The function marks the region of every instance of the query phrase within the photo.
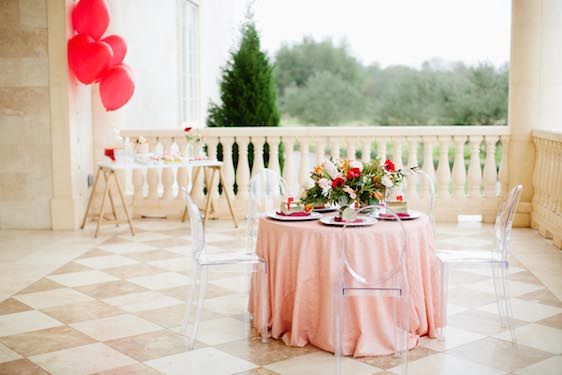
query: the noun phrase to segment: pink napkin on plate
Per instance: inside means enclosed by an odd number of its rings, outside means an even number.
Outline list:
[[[363,222],[363,219],[358,218],[352,221],[341,219],[343,218],[334,217],[334,222],[338,222],[355,223],[359,223]]]
[[[394,215],[393,215],[386,213],[379,213],[378,216],[382,218],[386,218],[393,219],[395,218]],[[396,214],[399,218],[405,218],[410,217],[410,214],[408,213],[402,213],[400,212]]]
[[[311,214],[308,212],[300,211],[302,212],[296,212],[288,214],[281,212],[276,212],[277,215],[282,216],[294,216],[299,217],[308,216]]]

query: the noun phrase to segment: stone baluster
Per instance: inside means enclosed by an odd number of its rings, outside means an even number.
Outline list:
[[[310,157],[309,146],[309,141],[308,137],[302,137],[300,140],[300,155],[299,178],[299,187],[301,187],[307,179],[309,179],[310,170],[311,168],[309,164]]]
[[[251,174],[252,176],[256,173],[265,168],[264,165],[264,151],[265,137],[259,136],[252,136],[251,139],[254,146],[254,160]]]
[[[249,138],[244,136],[240,136],[235,139],[238,145],[239,156],[236,176],[236,180],[238,185],[237,197],[244,205],[247,203],[249,196],[249,190],[250,172],[248,158],[248,151]]]
[[[334,161],[340,159],[340,155],[341,151],[339,142],[338,137],[331,137],[330,140],[330,147],[331,157]]]
[[[326,147],[326,139],[323,137],[318,137],[316,140],[316,146],[315,144],[316,154],[316,164],[320,164],[326,160],[326,153],[325,155]]]
[[[229,192],[232,199],[234,197],[233,190],[234,183],[235,179],[234,168],[232,156],[232,147],[234,143],[234,137],[221,137],[220,142],[223,148],[223,172],[224,178],[223,193],[221,196],[222,204],[221,202],[221,207],[226,207],[227,202],[226,201],[225,191]]]
[[[435,169],[433,157],[433,151],[434,145],[436,141],[436,137],[432,136],[422,136],[423,146],[423,163],[422,170],[428,174],[434,181],[435,178]],[[425,181],[423,185],[425,186]],[[427,185],[425,188],[427,189]]]
[[[397,170],[399,169],[403,169],[404,165],[402,159],[402,149],[403,137],[393,137],[392,140],[393,151],[392,156],[392,160]]]
[[[162,181],[163,191],[162,200],[170,200],[174,199],[173,189],[175,180],[174,172],[171,168],[162,169]],[[177,149],[177,145],[175,145],[173,138],[164,138],[161,142],[165,153],[172,155]]]
[[[362,143],[361,153],[362,157],[361,158],[363,162],[367,162],[371,161],[371,153],[372,139],[368,137],[364,137],[366,138],[362,138]]]
[[[418,166],[417,153],[417,148],[420,137],[407,137],[408,147],[408,162],[407,166],[410,168]],[[407,196],[408,200],[416,201],[418,200],[417,187],[418,177],[416,173],[411,173],[407,178]]]
[[[439,146],[439,161],[437,171],[437,180],[438,184],[437,193],[438,197],[443,200],[446,200],[450,198],[449,187],[451,176],[448,155],[449,146],[451,142],[451,136],[438,136]]]
[[[183,210],[184,205],[183,202],[184,200],[182,188],[190,189],[189,178],[189,172],[187,168],[183,167],[178,167],[176,175],[176,180],[178,187],[178,193],[176,197],[177,202],[178,201],[183,203],[179,203]],[[175,139],[175,144],[176,142],[178,152],[182,157],[186,157],[186,142],[183,136]]]
[[[295,142],[294,138],[289,136],[283,138],[283,142],[285,151],[285,161],[283,171],[283,177],[287,185],[290,194],[293,194],[296,190],[296,179],[294,175],[294,142]]]
[[[192,198],[199,208],[203,208],[205,203],[206,199],[204,191],[205,185],[204,174],[201,169],[197,175],[192,173],[191,177],[192,183],[191,196]],[[206,140],[204,139],[201,143],[202,146]]]
[[[488,136],[488,134],[485,138],[486,146],[486,156],[484,168],[484,189],[486,198],[491,198],[496,197],[497,181],[497,173],[495,157],[495,152],[496,144],[498,140],[498,136]]]
[[[217,150],[219,141],[217,137],[209,137],[207,140],[207,152],[209,159],[217,160]],[[219,176],[215,176],[214,181],[213,180],[214,185],[212,189],[212,195],[211,197],[214,207],[218,207],[218,201],[220,196],[219,191]],[[210,181],[212,173],[208,173],[208,180],[205,185],[210,187],[211,181]]]
[[[469,193],[471,200],[482,197],[481,196],[482,174],[480,160],[480,145],[482,141],[483,137],[479,135],[472,135],[469,137],[470,153],[470,158],[468,171]]]
[[[510,135],[501,135],[500,140],[502,147],[502,157],[499,170],[499,177],[501,192],[502,197],[506,195],[508,191],[509,187],[509,168],[508,164],[509,156],[509,149]]]
[[[267,137],[267,142],[269,146],[269,159],[268,168],[280,174],[281,174],[279,159],[279,154],[280,138],[273,135],[273,137]]]
[[[347,150],[347,154],[346,156],[348,160],[355,160],[356,158],[356,147],[357,139],[352,137],[348,137],[346,140]]]
[[[159,170],[155,168],[151,168],[146,171],[147,175],[148,193],[147,200],[155,200],[159,198],[158,196],[159,174]],[[150,151],[156,154],[161,154],[162,150],[162,146],[160,143],[159,138],[154,139],[150,138],[146,140],[149,142]]]
[[[458,200],[465,199],[466,197],[465,189],[466,177],[466,171],[464,157],[464,147],[466,140],[467,136],[454,136],[453,138],[455,146],[455,155],[452,174],[453,180],[453,196]]]
[[[134,169],[133,172],[133,178],[132,176],[134,190],[133,194],[133,198],[135,205],[139,204],[145,199],[144,192],[145,174],[143,169]]]
[[[378,139],[377,140],[377,154],[380,159],[383,164],[387,156],[387,147],[388,139],[386,138],[380,138]]]

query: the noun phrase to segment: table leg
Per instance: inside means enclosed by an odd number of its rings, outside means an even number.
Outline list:
[[[125,198],[119,182],[117,177],[113,172],[113,176],[115,180],[116,184],[121,200],[128,223],[130,227],[131,233],[134,237],[135,233],[134,228],[128,211],[126,199]]]
[[[94,181],[90,195],[84,215],[82,223],[80,229],[83,229],[85,225],[91,206],[95,192],[99,178],[99,176],[102,170],[102,168],[98,168]]]
[[[97,238],[101,224],[103,218],[105,202],[107,198],[109,187],[111,182],[110,178],[107,178],[106,173],[107,172],[103,171],[105,180],[106,180],[106,184],[101,204],[98,220],[94,237]]]
[[[230,197],[230,191],[226,186],[224,182],[225,181],[222,168],[219,168],[219,173],[220,183],[222,184],[223,190],[224,193],[227,201],[232,218],[234,222],[235,228],[238,228],[238,224],[236,216],[233,209],[232,203]]]
[[[214,185],[214,181],[216,172],[216,168],[213,168],[210,179],[210,185],[207,186],[207,198],[205,208],[205,215],[203,225],[206,226],[210,210],[212,199],[212,194]]]
[[[111,193],[111,189],[109,189],[108,194],[111,207],[115,222],[117,227],[119,226],[115,205],[112,192]],[[107,184],[107,177],[105,177],[105,180]],[[114,175],[114,173],[111,174]],[[115,178],[117,178],[116,175]]]
[[[192,184],[193,185],[196,181],[197,179],[201,168],[199,167],[195,167],[194,169],[193,167]],[[184,209],[182,216],[181,221],[184,222],[187,220],[188,213],[187,204],[186,207]]]

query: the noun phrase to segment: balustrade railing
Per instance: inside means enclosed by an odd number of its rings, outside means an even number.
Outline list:
[[[554,243],[557,247],[562,248],[562,131],[533,131],[533,141],[535,145],[536,152],[534,173],[533,178],[533,185],[534,193],[532,201],[532,213],[531,226],[537,229],[545,238],[552,238]]]
[[[436,218],[441,221],[455,221],[460,214],[482,215],[485,221],[494,221],[497,198],[506,189],[507,169],[503,161],[507,158],[509,134],[507,126],[404,126],[400,127],[262,127],[204,128],[200,130],[208,157],[215,158],[220,157],[224,162],[225,186],[214,189],[213,206],[219,216],[228,216],[223,189],[230,189],[235,199],[235,206],[240,216],[244,216],[247,205],[249,182],[253,172],[266,166],[281,173],[287,182],[293,194],[297,196],[313,165],[330,157],[369,160],[376,156],[393,159],[397,167],[418,165],[435,179],[437,187]],[[204,175],[200,173],[197,180],[193,181],[189,170],[179,167],[178,170],[136,170],[127,178],[130,196],[135,214],[149,216],[171,216],[179,214],[184,206],[177,187],[190,185],[193,198],[201,204],[205,201]],[[151,150],[169,151],[173,149],[185,152],[186,142],[182,129],[164,130],[135,130],[121,130],[121,135],[133,142],[141,136],[148,140]],[[412,206],[424,205],[424,193],[428,189],[414,175],[408,177],[407,190]]]

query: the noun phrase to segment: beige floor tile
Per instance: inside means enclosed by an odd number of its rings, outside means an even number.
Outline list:
[[[510,281],[509,286],[512,298],[514,297],[536,291],[544,288],[544,286],[536,284],[527,283],[516,281]],[[485,281],[469,284],[467,284],[466,287],[472,289],[483,292],[488,293],[492,295],[494,294],[494,288],[493,283],[491,279]]]
[[[116,237],[122,240],[134,242],[142,242],[162,240],[166,240],[172,238],[171,236],[166,234],[150,231],[146,232],[140,232],[135,234],[137,235],[133,236],[118,236]]]
[[[56,289],[48,291],[17,295],[14,298],[34,308],[39,309],[68,304],[90,301],[92,300],[92,298],[75,290],[68,288],[64,288],[62,289]]]
[[[377,356],[357,358],[356,360],[370,365],[379,368],[383,369],[387,369],[394,368],[401,365],[402,361],[400,358],[396,358],[392,353],[391,355],[381,356]],[[411,363],[436,353],[437,352],[429,348],[417,345],[419,346],[413,349],[408,352],[408,363]]]
[[[0,338],[0,341],[17,352],[29,357],[35,355],[69,348],[89,344],[95,342],[93,339],[67,326],[51,328]]]
[[[181,263],[184,261],[184,257],[176,253],[162,249],[139,253],[134,253],[128,254],[129,257],[147,263],[153,261],[163,260],[170,259],[174,259],[176,262]]]
[[[80,287],[76,287],[75,289],[85,294],[98,299],[102,299],[120,296],[121,295],[133,293],[139,293],[148,291],[147,289],[135,284],[129,282],[124,280],[115,281],[90,285]]]
[[[167,331],[157,331],[144,334],[122,338],[105,342],[105,344],[139,361],[145,361],[184,352],[188,350],[187,339],[178,334]]]
[[[128,336],[138,335],[149,332],[157,331],[162,329],[160,326],[134,315],[128,314],[125,314],[116,316],[87,321],[71,324],[70,326],[100,341],[111,340]]]
[[[555,328],[562,330],[562,314],[558,314],[553,316],[537,322],[538,324],[547,326]]]
[[[510,274],[509,278],[511,282],[512,281],[516,281],[528,283],[533,284],[541,284],[540,280],[531,272],[527,270],[523,270],[523,271],[515,273]]]
[[[14,335],[22,333],[59,326],[63,325],[62,323],[38,311],[32,310],[33,311],[28,311],[4,315],[0,315],[0,337]]]
[[[216,312],[220,314],[227,315],[233,315],[245,313],[247,310],[248,297],[247,294],[232,294],[228,295],[219,297],[206,299],[204,304],[205,308],[211,311]]]
[[[48,276],[47,278],[65,286],[70,287],[76,287],[95,284],[119,280],[115,277],[100,271],[90,270],[92,271],[86,271],[71,273],[64,273],[66,274]]]
[[[503,371],[488,367],[466,360],[446,354],[440,353],[419,360],[414,362],[409,365],[408,370],[408,375],[476,375],[500,375],[505,373]],[[390,371],[396,374],[400,374],[400,368],[393,368]]]
[[[227,278],[214,280],[209,282],[209,284],[215,285],[234,292],[239,293],[248,293],[249,287],[248,288],[249,278],[246,276],[239,276],[241,277]]]
[[[437,351],[445,351],[474,341],[479,340],[485,337],[485,335],[457,328],[453,326],[448,326],[446,329],[445,340],[425,338],[422,338],[420,345]]]
[[[16,360],[22,358],[22,356],[16,352],[15,352],[8,347],[0,343],[0,363],[8,362]],[[0,373],[2,373],[1,371],[0,369]]]
[[[156,248],[152,246],[139,242],[125,241],[127,242],[122,242],[109,244],[105,244],[97,246],[102,250],[116,254],[122,255],[127,254],[138,252],[145,252],[155,250]]]
[[[64,288],[64,286],[46,278],[42,278],[23,289],[18,292],[17,294],[25,294],[44,291],[61,288]]]
[[[135,312],[158,309],[159,308],[177,305],[182,305],[185,303],[178,299],[164,295],[154,291],[147,291],[149,292],[133,293],[118,296],[104,299],[103,301],[114,306],[116,306],[128,312]]]
[[[184,257],[178,258],[171,258],[162,260],[150,261],[148,264],[163,270],[185,274],[191,275],[192,270],[191,261]]]
[[[12,298],[7,299],[0,302],[0,315],[12,314],[13,313],[27,311],[32,310],[32,308],[31,307],[24,304],[17,300]]]
[[[516,297],[523,300],[531,301],[548,305],[560,308],[562,308],[562,301],[555,296],[550,290],[546,289],[542,289],[537,291],[526,294]]]
[[[271,370],[267,369],[263,367],[259,367],[257,368],[237,373],[234,375],[277,375],[279,374]]]
[[[554,356],[544,361],[539,362],[527,367],[517,370],[514,374],[521,375],[560,375],[562,368],[562,356]]]
[[[91,268],[75,262],[70,262],[52,272],[50,275],[54,275],[67,273],[72,272],[78,272],[91,270]]]
[[[523,321],[534,322],[562,313],[562,309],[554,307],[533,302],[526,301],[515,298],[513,298],[511,302],[512,305],[513,317]],[[478,308],[479,310],[489,312],[494,314],[498,314],[497,305],[495,303]]]
[[[191,241],[188,240],[176,239],[177,240],[185,242],[172,246],[172,245],[165,247],[166,250],[185,256],[191,256],[192,254],[192,246]]]
[[[79,257],[76,259],[83,259],[91,257],[95,257],[108,256],[113,254],[96,248],[91,250],[90,250]]]
[[[172,248],[180,248],[187,249],[186,254],[191,254],[191,246],[192,242],[191,239],[179,238],[180,235],[178,233],[168,232],[171,237],[168,239],[147,241],[146,243],[152,246],[168,250]],[[185,231],[182,233],[185,234]]]
[[[156,274],[163,271],[161,269],[145,264],[140,263],[140,264],[116,267],[115,268],[105,269],[104,272],[120,278],[125,279],[150,275]]]
[[[158,290],[160,293],[171,296],[178,299],[185,301],[192,286],[190,285],[183,286],[167,289]],[[210,299],[214,298],[228,295],[232,293],[232,291],[215,285],[209,282],[207,286],[205,294],[205,298]]]
[[[489,304],[495,301],[496,299],[494,294],[487,293],[475,290],[469,289],[466,286],[462,287],[450,288],[448,291],[448,302],[453,304],[470,308],[476,308],[484,306]]]
[[[147,366],[143,364],[138,363],[136,364],[130,365],[109,370],[96,373],[92,375],[159,375],[164,373],[158,371]]]
[[[136,312],[135,315],[163,326],[169,328],[177,327],[181,325],[185,310],[185,304],[180,304],[172,306],[149,310]]]
[[[157,359],[145,362],[145,364],[169,375],[201,374],[228,375],[258,367],[259,366],[213,348],[203,348],[195,350]]]
[[[8,362],[0,363],[0,374],[5,375],[51,375],[51,374],[27,359],[21,359]]]
[[[138,264],[138,261],[129,257],[125,257],[120,255],[106,255],[104,256],[90,257],[76,260],[75,262],[89,267],[95,269],[102,270],[100,269],[112,268],[129,265]]]
[[[68,324],[114,316],[123,314],[122,310],[106,303],[96,300],[85,302],[58,306],[42,309],[42,312],[66,324]]]
[[[101,343],[92,344],[34,356],[29,358],[32,361],[50,372],[54,374],[70,374],[74,375],[89,374],[120,367],[136,363],[133,359]]]
[[[518,343],[554,354],[562,354],[562,330],[537,324],[528,324],[528,325],[518,328],[515,331]],[[509,332],[505,332],[496,336],[496,337],[504,340],[510,340]]]
[[[505,341],[490,337],[489,337],[461,346],[447,352],[450,355],[489,367],[505,371],[512,371],[544,360],[552,356],[552,354],[519,344],[520,345],[514,345],[510,342]]]
[[[226,343],[215,346],[217,349],[261,366],[293,358],[299,356],[319,351],[320,350],[311,345],[308,345],[302,348],[297,347],[293,347],[286,345],[280,340],[270,339],[267,344],[263,344],[259,336]]]
[[[478,310],[471,310],[473,309],[448,317],[448,327],[452,326],[461,329],[486,335],[493,335],[504,331],[507,329],[501,326],[498,315]],[[512,327],[518,327],[527,323],[516,319],[512,319]]]
[[[218,318],[220,319],[202,320],[199,324],[199,330],[197,340],[208,345],[216,345],[239,340],[249,337],[252,334],[250,325],[236,319],[230,318]],[[190,328],[187,332],[191,332]]]
[[[335,359],[333,355],[323,352],[315,352],[309,354],[266,365],[264,367],[282,375],[320,374],[324,374],[333,373],[335,368]],[[346,357],[342,359],[342,372],[347,374],[362,375],[370,375],[380,371],[380,369]]]
[[[127,279],[131,282],[152,290],[167,289],[183,285],[186,285],[190,283],[190,279],[184,275],[178,273],[172,272],[164,272],[156,274],[138,277]]]

